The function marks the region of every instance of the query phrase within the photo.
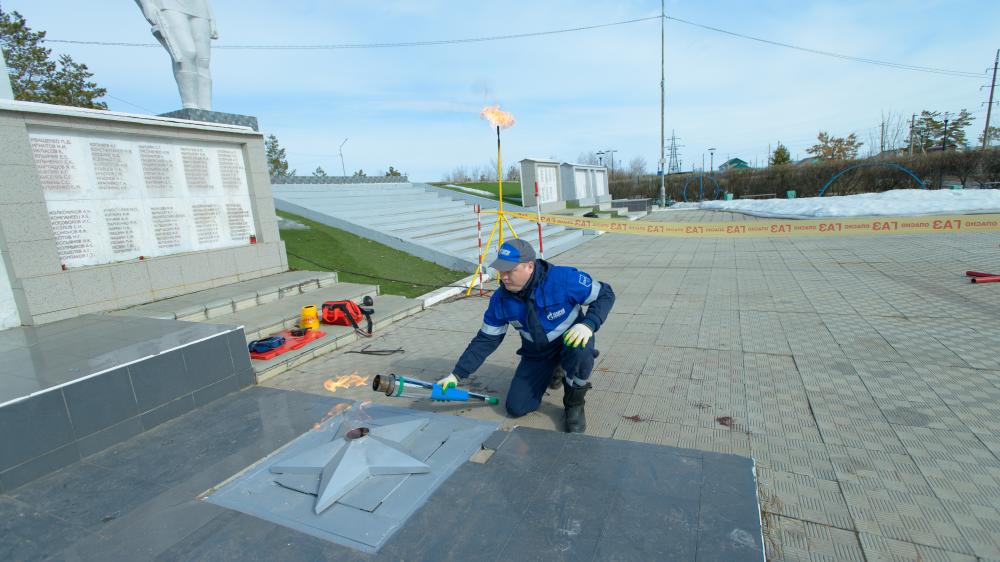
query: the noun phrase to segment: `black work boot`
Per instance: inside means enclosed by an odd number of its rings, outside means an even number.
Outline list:
[[[554,390],[559,388],[563,383],[565,372],[561,366],[562,365],[557,365],[553,372],[547,388]]]
[[[564,396],[563,401],[565,409],[565,432],[572,433],[583,433],[586,429],[586,420],[584,408],[585,402],[585,395],[593,386],[589,383],[582,387],[572,387],[568,383],[564,385]]]

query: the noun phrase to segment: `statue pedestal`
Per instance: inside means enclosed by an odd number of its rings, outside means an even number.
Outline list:
[[[189,108],[183,108],[178,110],[162,114],[159,116],[205,122],[233,125],[238,125],[250,127],[255,131],[259,132],[257,117],[251,116]]]

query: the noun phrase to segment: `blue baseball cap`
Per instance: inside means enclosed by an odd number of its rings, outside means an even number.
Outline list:
[[[528,242],[521,239],[514,239],[503,243],[500,247],[497,258],[490,265],[490,267],[499,271],[510,271],[520,263],[525,263],[534,261],[535,257],[535,253],[532,246]]]

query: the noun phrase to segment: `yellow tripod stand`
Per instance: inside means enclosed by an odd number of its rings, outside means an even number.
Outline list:
[[[497,216],[495,220],[485,247],[481,248],[477,269],[474,273],[466,292],[466,296],[470,295],[477,278],[483,269],[485,258],[495,237],[499,232],[498,247],[503,244],[504,238],[504,225],[508,229],[513,238],[518,238],[517,233],[504,213],[503,208],[503,184],[501,155],[500,132],[500,126],[496,126],[497,140],[497,169],[499,200],[499,208],[495,212]],[[494,212],[489,211],[490,215]]]

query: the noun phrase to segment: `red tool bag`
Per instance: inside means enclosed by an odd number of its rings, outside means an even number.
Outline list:
[[[372,335],[372,329],[373,325],[371,315],[374,311],[367,307],[361,307],[353,301],[345,300],[341,301],[328,301],[323,303],[321,309],[322,323],[337,325],[350,326],[354,328],[357,333],[368,338]],[[367,329],[363,331],[358,324],[364,318],[367,323]]]

